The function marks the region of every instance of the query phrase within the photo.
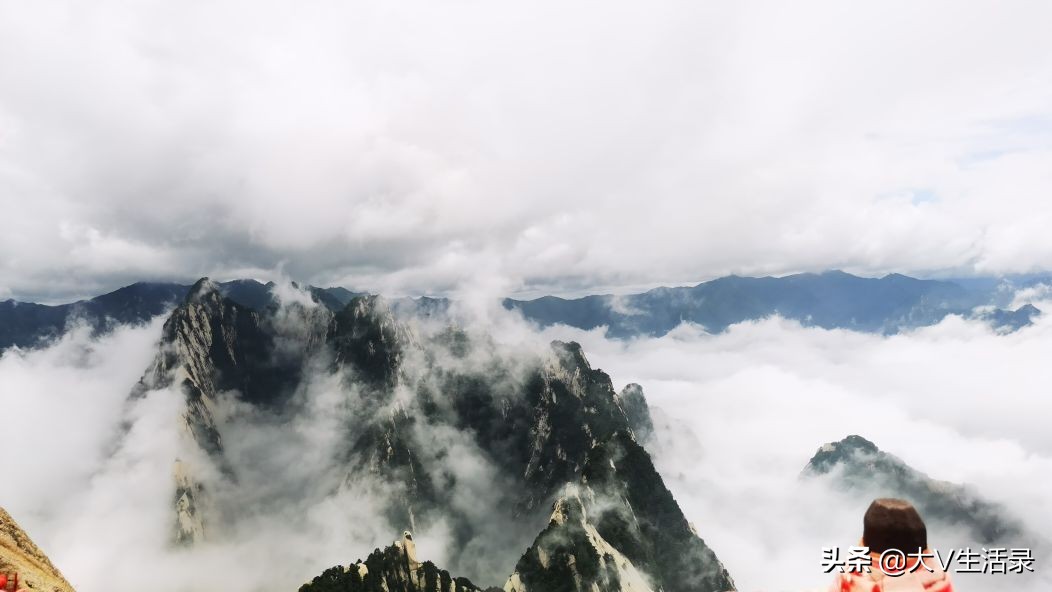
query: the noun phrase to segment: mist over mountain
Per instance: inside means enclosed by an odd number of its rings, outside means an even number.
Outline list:
[[[46,305],[8,300],[0,302],[0,350],[13,346],[24,347],[37,346],[64,333],[72,323],[85,323],[97,334],[111,329],[118,324],[141,323],[170,310],[183,300],[193,286],[175,283],[139,282],[100,296],[67,304]],[[233,280],[217,284],[218,289],[233,301],[247,307],[263,310],[276,306],[273,282],[263,283],[253,280]],[[307,287],[312,298],[332,309],[338,309],[357,294],[343,288],[322,289]]]
[[[351,489],[372,500],[370,520],[394,532],[445,533],[443,568],[476,581],[503,584],[518,592],[555,590],[550,582],[558,581],[568,589],[720,591],[734,587],[718,559],[687,522],[640,443],[653,429],[639,385],[617,394],[607,374],[591,367],[579,344],[558,342],[541,351],[502,351],[484,334],[470,332],[451,324],[401,321],[379,296],[356,296],[334,312],[311,290],[278,292],[258,310],[224,295],[232,292],[245,301],[246,284],[233,284],[239,292],[203,279],[192,287],[164,324],[157,355],[130,396],[136,402],[167,390],[181,393],[179,456],[171,458],[171,542],[191,546],[222,538],[247,510],[245,496],[260,467],[247,465],[237,437],[241,416],[259,415],[290,422],[311,404],[311,383],[327,382],[343,411],[325,447],[304,452],[323,456],[325,474],[321,483],[305,482],[304,487]]]
[[[444,582],[527,591],[595,586],[628,589],[767,589],[774,576],[754,564],[759,549],[782,580],[801,590],[824,580],[815,555],[824,544],[852,542],[869,490],[843,494],[827,485],[839,469],[803,484],[796,475],[814,451],[816,433],[862,431],[853,421],[869,419],[874,438],[949,461],[951,442],[976,461],[945,469],[958,483],[975,483],[982,499],[1002,501],[1034,529],[1047,522],[1034,484],[999,492],[995,471],[1040,475],[1047,443],[1036,412],[1020,418],[998,411],[1024,401],[1041,406],[1031,387],[1041,381],[1045,317],[1013,333],[1000,333],[978,318],[950,316],[936,325],[894,335],[813,327],[778,317],[747,321],[714,335],[688,323],[661,338],[611,339],[605,332],[558,325],[542,331],[498,306],[485,324],[467,321],[455,301],[405,310],[376,296],[353,296],[346,305],[328,304],[309,287],[241,283],[242,292],[256,290],[258,309],[236,301],[205,279],[189,289],[174,308],[146,325],[119,325],[101,333],[81,324],[44,347],[7,350],[0,359],[3,408],[19,410],[13,438],[34,443],[29,454],[5,453],[5,465],[26,477],[26,489],[6,499],[78,588],[136,589],[163,578],[161,589],[294,590],[305,584],[359,586],[442,586]],[[1002,451],[1008,463],[990,462],[989,447],[1008,438],[1038,452],[1029,457]],[[419,566],[410,566],[390,547],[404,530],[413,533]],[[977,390],[990,379],[999,376],[1004,406],[983,408]],[[900,415],[915,400],[941,413],[929,417]],[[919,422],[953,425],[952,434],[972,434],[959,442]],[[909,463],[937,476],[940,471],[908,454]],[[112,569],[125,558],[152,567]],[[976,581],[972,589],[987,591],[997,582]],[[963,528],[951,540],[976,540]],[[932,525],[944,524],[933,509]],[[1019,513],[1029,503],[1036,515]]]
[[[0,350],[13,346],[24,347],[38,346],[63,334],[72,322],[83,322],[90,326],[95,333],[102,332],[116,324],[145,322],[175,305],[185,294],[188,286],[158,283],[137,283],[91,299],[68,304],[51,306],[8,299],[0,303]]]
[[[1004,506],[984,499],[969,487],[935,479],[911,467],[897,457],[879,449],[875,444],[860,436],[851,435],[838,442],[828,443],[820,447],[804,468],[803,475],[810,477],[825,475],[831,476],[836,487],[862,500],[889,497],[906,499],[913,503],[925,518],[948,527],[966,530],[971,539],[982,544],[1007,546],[1035,542],[1034,534],[1026,532],[1021,518],[1012,515]]]
[[[916,500],[938,544],[1048,548],[1052,525],[1052,147],[1052,3],[1025,0],[868,2],[436,2],[432,0],[94,1],[0,2],[0,569],[25,571],[30,586],[94,592],[797,592],[826,588],[822,549],[855,545],[870,497],[892,494]],[[1049,592],[1052,582],[1046,553],[1033,574],[953,578],[963,592]]]

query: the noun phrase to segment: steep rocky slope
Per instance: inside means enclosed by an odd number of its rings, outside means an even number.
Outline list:
[[[349,565],[332,567],[299,588],[299,592],[498,592],[498,589],[491,588],[484,591],[465,578],[451,576],[447,571],[439,569],[430,561],[419,562],[411,532],[406,531],[398,541],[382,550],[378,548],[366,558]]]
[[[564,581],[568,590],[649,590],[714,592],[734,586],[714,554],[692,530],[641,445],[653,429],[641,387],[632,384],[617,394],[607,373],[591,367],[579,344],[555,342],[546,350],[504,350],[486,336],[451,325],[418,327],[400,320],[382,298],[357,296],[335,311],[316,297],[250,308],[225,297],[215,284],[201,279],[166,321],[158,353],[132,395],[137,397],[159,388],[178,388],[186,399],[181,421],[186,441],[201,454],[186,455],[207,462],[233,483],[239,470],[225,460],[223,423],[215,412],[225,395],[251,407],[295,414],[296,394],[308,375],[332,375],[355,412],[344,428],[343,447],[336,452],[348,488],[368,480],[381,503],[380,514],[392,530],[425,530],[440,524],[452,534],[446,554],[450,570],[491,583],[507,578],[521,549],[530,546],[508,585],[517,592],[548,590],[541,582]],[[209,497],[222,493],[204,488],[199,467],[185,458],[173,459],[173,541],[191,545],[213,534],[208,515],[223,523]],[[571,553],[541,562],[558,528],[578,529],[591,535],[577,540]],[[609,569],[569,576],[573,553],[612,559]],[[443,579],[441,572],[427,568],[421,577]],[[479,498],[464,504],[466,486]],[[465,458],[483,471],[462,470]],[[548,529],[530,545],[548,520]]]
[[[43,592],[73,592],[73,588],[59,571],[4,509],[0,507],[0,573],[12,578],[17,573],[20,588]]]
[[[1029,539],[1020,520],[1014,517],[1002,506],[982,498],[969,487],[935,479],[911,467],[897,457],[879,449],[874,443],[860,436],[851,435],[838,442],[828,443],[819,448],[803,470],[806,476],[833,475],[837,487],[862,498],[895,497],[906,499],[914,503],[925,519],[939,521],[947,525],[964,528],[979,542],[1019,545]]]
[[[653,466],[647,453],[628,432],[620,432],[591,449],[578,483],[568,485],[556,503],[549,524],[519,561],[505,588],[509,592],[619,590],[625,592],[714,590],[734,590],[734,584],[723,565],[693,530]]]

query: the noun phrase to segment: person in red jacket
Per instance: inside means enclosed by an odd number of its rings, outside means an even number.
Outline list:
[[[17,573],[9,574],[0,573],[0,591],[29,592],[23,588],[19,588],[19,581]]]
[[[913,505],[901,499],[883,498],[873,501],[865,513],[863,524],[863,535],[860,545],[869,549],[869,565],[851,566],[837,577],[829,592],[953,592],[954,588],[948,574],[941,567],[928,548],[926,525]],[[885,565],[881,565],[881,556],[887,551]],[[889,558],[906,559],[898,565]]]

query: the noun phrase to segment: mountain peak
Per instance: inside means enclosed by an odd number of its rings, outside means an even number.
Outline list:
[[[398,591],[413,590],[420,592],[484,592],[465,577],[454,577],[430,561],[417,561],[415,545],[411,534],[407,531],[391,545],[382,550],[377,548],[366,559],[347,566],[334,566],[299,588],[299,592],[370,592],[384,590]],[[498,592],[491,588],[485,592]]]
[[[898,457],[881,450],[872,442],[860,436],[852,435],[840,441],[822,445],[804,469],[803,476],[831,475],[837,488],[846,493],[863,498],[894,497],[905,499],[914,504],[925,518],[969,530],[982,543],[1006,542],[1018,542],[1018,538],[1026,534],[1020,522],[1009,514],[1002,506],[984,499],[966,486],[934,479],[910,466]]]
[[[734,589],[734,583],[716,555],[692,529],[671,493],[664,485],[648,454],[626,430],[619,430],[595,445],[588,453],[578,480],[565,486],[554,504],[551,520],[519,560],[504,589],[510,592],[548,592],[552,590],[608,590],[612,592],[690,591],[695,592],[715,592]]]
[[[516,565],[516,570],[505,585],[507,592],[544,592],[554,585],[566,589],[571,582],[577,583],[577,590],[608,590],[622,592],[650,592],[654,589],[646,576],[619,550],[602,536],[594,523],[595,517],[589,515],[596,505],[592,491],[570,484],[564,491],[564,495],[555,501],[549,524]]]
[[[185,298],[185,303],[199,302],[211,294],[218,293],[219,289],[217,284],[207,277],[202,277],[190,287]]]
[[[584,353],[581,345],[575,341],[565,342],[559,340],[555,340],[550,343],[552,349],[558,357],[563,366],[570,368],[579,367],[584,369],[591,370],[591,367]]]
[[[879,450],[875,443],[859,435],[852,435],[847,436],[840,441],[828,443],[822,446],[821,451],[832,449],[848,451],[853,451],[858,450],[868,452],[878,452]]]
[[[653,435],[654,427],[648,406],[641,385],[634,383],[630,383],[624,387],[617,396],[617,400],[628,421],[629,426],[640,443],[646,443]]]

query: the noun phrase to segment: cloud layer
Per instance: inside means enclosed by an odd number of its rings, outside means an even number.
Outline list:
[[[460,358],[439,347],[408,351],[399,368],[408,377],[384,406],[360,391],[352,373],[335,372],[327,351],[307,360],[302,382],[282,409],[245,404],[232,392],[221,393],[212,408],[223,439],[223,464],[206,455],[184,430],[185,395],[175,386],[155,389],[129,400],[131,390],[156,351],[162,318],[142,327],[122,326],[102,337],[92,339],[90,328],[75,328],[43,349],[8,349],[0,358],[0,408],[13,424],[4,437],[19,445],[0,446],[0,463],[19,479],[0,494],[0,505],[11,512],[79,590],[249,591],[294,589],[335,564],[347,565],[390,543],[404,527],[414,530],[421,555],[456,574],[490,584],[502,584],[546,520],[546,514],[524,518],[513,514],[518,484],[472,436],[440,420],[428,420],[420,409],[420,389],[426,385],[444,408],[450,400],[440,396],[445,382],[432,365],[487,378],[495,392],[516,394],[548,344],[505,311],[503,320],[517,327],[519,340],[513,346],[479,347]],[[426,500],[419,500],[416,526],[387,520],[390,501],[405,492],[397,477],[382,482],[367,458],[348,454],[360,435],[400,412],[414,416],[410,429],[422,470],[415,477],[450,491],[438,504],[443,516],[426,515]],[[175,515],[173,466],[176,459],[203,489],[195,493],[196,514],[204,520],[205,540],[187,549],[171,544]],[[303,306],[318,306],[287,285],[276,290],[282,305],[272,317],[280,337],[292,344],[310,316]],[[449,326],[433,320],[415,336],[422,339]]]
[[[0,405],[10,422],[4,438],[18,445],[0,447],[0,460],[19,480],[6,484],[1,501],[78,590],[291,590],[329,566],[352,562],[393,537],[365,490],[369,479],[358,479],[349,487],[340,487],[345,471],[335,466],[334,449],[348,420],[347,393],[328,379],[305,385],[307,406],[303,413],[284,423],[228,400],[218,409],[230,428],[228,454],[241,482],[235,485],[209,471],[210,464],[196,448],[190,447],[180,427],[185,395],[174,389],[149,391],[142,399],[128,400],[129,393],[153,355],[162,324],[160,319],[145,327],[123,327],[102,339],[92,340],[88,328],[75,330],[45,349],[30,351],[8,350],[0,359]],[[207,485],[206,493],[222,503],[226,522],[209,524],[217,540],[186,550],[170,545],[173,522],[173,460],[189,462]]]
[[[0,298],[53,299],[88,294],[144,278],[270,276],[275,269],[304,281],[397,293],[453,290],[486,273],[506,292],[559,291],[698,280],[728,272],[763,273],[838,267],[860,272],[953,270],[962,273],[1052,269],[1051,209],[1052,73],[1048,68],[1050,6],[1041,2],[887,2],[862,6],[831,2],[664,2],[646,7],[623,2],[505,4],[404,2],[119,2],[107,0],[86,5],[64,1],[4,4],[0,15]]]
[[[819,569],[822,547],[855,545],[861,535],[861,518],[869,501],[833,494],[824,482],[800,482],[798,474],[820,445],[859,433],[933,478],[971,484],[987,499],[1003,503],[1034,532],[1044,537],[1052,528],[1052,479],[1052,440],[1046,427],[1052,408],[1047,386],[1052,380],[1043,361],[1051,354],[1052,321],[1046,314],[1037,324],[1010,335],[997,335],[981,323],[950,317],[938,325],[891,337],[808,328],[778,318],[734,326],[725,334],[713,336],[685,325],[665,337],[624,342],[607,340],[598,332],[566,332],[582,341],[594,365],[611,372],[616,386],[639,381],[655,411],[658,438],[656,463],[686,514],[732,572],[741,590],[813,590],[827,581]],[[1006,581],[1002,575],[957,576],[963,588],[993,592],[1005,589],[1045,590],[1051,582],[1048,571],[1036,566],[1037,575]],[[966,535],[933,523],[929,539],[939,548],[983,547]],[[1047,562],[1049,550],[1044,548],[1038,562]]]
[[[818,565],[822,546],[849,546],[858,539],[865,502],[835,495],[821,482],[800,482],[798,473],[820,444],[855,433],[863,435],[932,477],[973,484],[983,496],[1004,503],[1036,533],[1051,532],[1052,442],[1046,424],[1052,409],[1048,398],[1051,316],[1010,335],[997,335],[982,323],[950,317],[938,325],[890,337],[805,327],[778,318],[738,325],[717,336],[686,325],[663,337],[622,341],[559,326],[536,333],[507,311],[464,311],[500,341],[468,364],[486,365],[494,352],[536,354],[552,337],[582,341],[593,366],[607,370],[618,388],[631,381],[643,384],[657,423],[656,464],[687,515],[745,591],[814,589],[828,582]],[[0,408],[12,418],[4,437],[20,445],[0,447],[0,464],[21,477],[17,488],[5,488],[1,501],[80,590],[291,589],[329,565],[352,562],[393,537],[363,475],[346,486],[336,453],[356,407],[338,377],[313,373],[300,392],[300,413],[280,418],[226,400],[217,411],[226,431],[227,455],[240,474],[237,486],[215,479],[208,486],[227,507],[221,537],[192,550],[171,549],[166,543],[171,523],[171,459],[185,453],[177,429],[181,395],[162,389],[129,404],[126,394],[148,363],[160,328],[160,320],[143,327],[127,327],[94,341],[86,329],[75,330],[44,350],[6,352],[0,359]],[[456,432],[428,428],[437,469],[455,476],[464,495],[456,509],[477,520],[480,546],[490,540],[485,559],[465,568],[487,574],[508,572],[517,552],[531,537],[480,499],[492,490],[495,468]],[[471,559],[451,556],[442,524],[417,536],[422,555],[441,565]],[[963,580],[970,590],[1003,590],[1004,575]],[[961,534],[933,528],[932,539],[941,546],[970,544]],[[1047,572],[1021,582],[1028,591],[1048,588]],[[1052,311],[1052,301],[1035,303]]]

